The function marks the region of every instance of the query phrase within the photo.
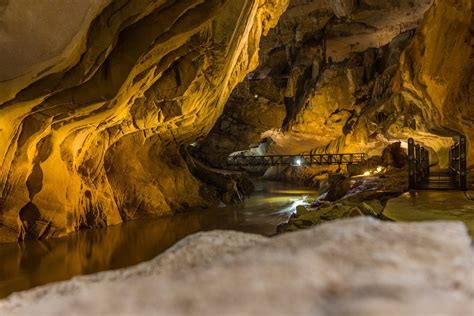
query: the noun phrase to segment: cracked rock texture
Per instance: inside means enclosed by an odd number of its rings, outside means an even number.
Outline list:
[[[287,0],[116,0],[7,1],[0,2],[0,242],[28,238],[39,238],[63,235],[83,227],[94,227],[115,224],[127,219],[171,213],[175,209],[205,203],[199,194],[200,183],[191,176],[179,151],[180,147],[193,142],[207,133],[221,113],[231,91],[258,63],[259,39],[275,24],[287,5]]]
[[[387,315],[471,315],[474,311],[474,252],[464,224],[452,222],[396,223],[382,222],[369,218],[361,217],[356,219],[339,220],[301,231],[281,235],[271,239],[255,235],[226,231],[217,231],[189,236],[161,255],[150,261],[131,268],[74,278],[70,281],[53,284],[14,294],[0,302],[0,313],[8,315],[29,315],[33,314],[62,315],[107,314],[136,315]]]

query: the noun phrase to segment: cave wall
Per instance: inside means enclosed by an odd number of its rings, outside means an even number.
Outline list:
[[[209,164],[215,166],[220,166],[226,159],[229,154],[251,147],[257,147],[261,140],[261,135],[268,130],[277,127],[282,126],[286,114],[286,110],[283,101],[283,95],[280,89],[276,86],[272,80],[259,80],[255,82],[247,80],[237,86],[226,105],[223,113],[210,132],[203,140],[199,141],[198,150],[195,151],[194,155]]]
[[[274,26],[287,5],[287,0],[200,0],[151,0],[83,1],[78,0],[35,2],[25,0],[0,2],[0,63],[0,191],[0,242],[28,238],[43,238],[63,235],[83,227],[100,227],[143,216],[158,216],[170,213],[179,208],[205,204],[199,193],[200,183],[192,177],[180,153],[180,148],[205,135],[219,116],[233,88],[257,65],[260,37]]]
[[[441,168],[448,166],[448,149],[457,135],[462,134],[468,136],[469,156],[472,157],[474,147],[473,138],[474,134],[472,114],[474,109],[473,96],[473,42],[472,37],[474,25],[472,0],[458,0],[456,1],[435,1],[424,16],[421,24],[408,45],[399,56],[398,65],[393,73],[384,80],[389,86],[385,89],[377,89],[372,93],[385,90],[390,92],[387,96],[369,107],[359,115],[350,132],[330,142],[328,146],[331,150],[347,151],[355,148],[362,151],[372,150],[376,153],[381,149],[376,145],[379,140],[395,141],[399,140],[406,141],[410,136],[430,149],[433,163],[438,161]],[[470,167],[474,166],[474,160],[468,159]]]
[[[461,133],[468,137],[471,158],[474,150],[473,137],[473,62],[473,9],[472,0],[434,1],[323,1],[317,2],[293,0],[275,28],[262,40],[261,65],[248,79],[250,91],[259,85],[259,81],[272,81],[283,96],[278,105],[285,104],[286,118],[261,134],[261,139],[273,138],[269,153],[297,153],[314,149],[320,152],[365,152],[371,155],[379,155],[387,144],[413,137],[430,149],[433,161],[443,167],[447,166],[448,147],[453,143],[453,137]],[[268,110],[264,105],[259,112],[264,117]],[[222,128],[217,135],[225,135],[227,131]],[[239,150],[247,149],[241,141]],[[469,159],[470,166],[474,166],[474,160]],[[209,145],[210,139],[203,142]],[[256,103],[249,99],[248,103]]]
[[[465,135],[468,139],[469,160],[470,168],[474,167],[474,54],[474,2],[467,0],[456,1],[436,1],[432,7],[425,16],[423,22],[414,39],[401,57],[400,66],[393,84],[394,95],[391,101],[399,107],[403,115],[408,115],[416,109],[415,119],[416,123],[411,132],[403,131],[403,135],[412,134],[418,139],[439,152],[443,149],[436,146],[440,136],[452,137],[461,134]],[[389,126],[389,135],[400,136],[400,123]],[[442,159],[446,160],[446,153],[440,152],[445,155]]]

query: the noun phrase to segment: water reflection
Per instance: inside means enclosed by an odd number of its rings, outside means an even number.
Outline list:
[[[395,199],[390,199],[384,210],[384,215],[396,221],[414,221],[437,220],[447,220],[460,221],[464,222],[471,236],[474,241],[474,202],[467,199],[465,193],[460,191],[419,191],[415,192],[408,192]]]
[[[61,238],[38,241],[26,241],[20,244],[15,243],[0,245],[0,298],[5,297],[13,292],[27,289],[47,283],[68,279],[74,276],[125,267],[150,259],[162,252],[184,237],[195,232],[217,229],[229,229],[270,235],[274,233],[277,225],[286,221],[298,204],[303,204],[303,197],[316,197],[315,189],[297,188],[274,182],[256,182],[256,193],[242,204],[184,213],[169,217],[152,220],[138,220],[107,228],[83,231]]]

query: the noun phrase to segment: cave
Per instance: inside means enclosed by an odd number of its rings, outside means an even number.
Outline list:
[[[474,0],[0,0],[0,315],[474,315]]]

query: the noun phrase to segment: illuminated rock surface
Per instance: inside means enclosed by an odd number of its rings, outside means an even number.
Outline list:
[[[260,37],[273,27],[288,4],[286,0],[233,1],[158,0],[81,1],[77,0],[32,2],[24,1],[0,1],[0,191],[0,242],[28,238],[43,238],[65,234],[83,227],[94,227],[116,224],[126,219],[167,214],[181,208],[205,203],[199,193],[200,183],[191,176],[179,151],[180,146],[189,144],[206,134],[220,114],[230,93],[249,71],[257,66]]]
[[[381,222],[365,218],[359,218],[328,223],[314,228],[269,239],[259,236],[233,232],[217,231],[190,236],[153,260],[131,268],[76,278],[70,281],[49,285],[13,295],[0,302],[0,313],[8,315],[46,314],[51,315],[117,314],[150,315],[341,315],[470,315],[474,310],[474,253],[465,227],[461,223],[443,222],[400,224]]]
[[[468,136],[470,156],[474,154],[473,95],[473,34],[474,26],[472,0],[436,1],[343,1],[315,2],[293,0],[276,27],[262,42],[262,64],[248,81],[249,91],[257,91],[262,85],[278,87],[281,100],[278,109],[284,104],[286,108],[286,120],[275,120],[278,124],[263,134],[261,138],[271,137],[274,141],[269,153],[296,153],[316,148],[320,151],[335,152],[363,152],[379,155],[387,144],[394,141],[406,141],[410,136],[430,148],[433,163],[440,161],[440,167],[446,167],[448,154],[446,148],[451,144],[453,136],[463,134]],[[207,149],[215,134],[221,137],[228,131],[221,129],[205,141],[203,147]],[[272,116],[265,103],[260,110],[261,116]],[[266,101],[265,93],[262,93],[261,102]],[[247,145],[255,143],[253,138]],[[228,108],[236,106],[229,103]]]
[[[0,242],[63,235],[83,227],[101,227],[140,217],[172,214],[175,210],[208,203],[202,196],[203,184],[191,175],[182,156],[182,147],[197,142],[198,157],[216,166],[231,152],[247,149],[263,138],[272,137],[269,153],[296,153],[315,148],[330,152],[363,152],[380,155],[387,143],[413,137],[431,149],[432,162],[440,161],[439,167],[446,167],[447,150],[452,136],[462,133],[468,137],[470,156],[474,155],[473,52],[473,0],[359,0],[310,1],[306,0],[179,0],[74,0],[39,2],[19,1],[0,1]],[[253,70],[230,97],[232,90]]]

